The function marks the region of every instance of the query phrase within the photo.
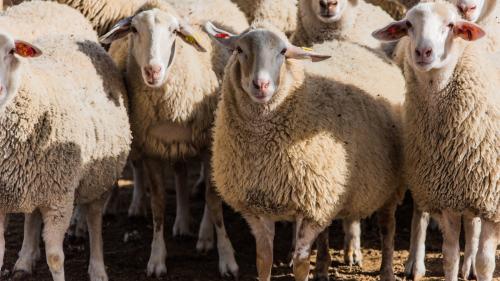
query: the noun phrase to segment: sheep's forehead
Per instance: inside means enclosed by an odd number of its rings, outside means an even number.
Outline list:
[[[427,21],[433,21],[433,23],[443,22],[447,22],[455,20],[457,15],[456,8],[449,3],[439,2],[437,3],[429,2],[427,3],[422,3],[418,5],[411,9],[408,13],[407,18],[414,23],[422,22]]]
[[[174,16],[158,9],[153,9],[146,11],[142,12],[135,16],[133,22],[134,25],[153,26],[158,25],[172,27],[177,27],[179,24],[178,19]]]
[[[259,50],[278,49],[283,48],[286,44],[279,36],[267,30],[261,29],[254,29],[245,34],[240,38],[239,43],[249,48]]]

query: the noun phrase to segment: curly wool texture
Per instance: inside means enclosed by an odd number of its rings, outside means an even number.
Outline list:
[[[306,46],[310,46],[316,43],[321,43],[326,41],[339,40],[349,41],[355,43],[374,49],[379,49],[383,46],[379,41],[371,36],[374,29],[385,26],[393,21],[391,17],[379,7],[367,3],[362,0],[350,0],[340,20],[334,23],[325,23],[319,20],[308,1],[302,0],[299,3],[299,13],[297,29],[292,38],[292,42],[297,45]]]
[[[193,20],[193,25],[207,52],[201,53],[180,39],[176,40],[175,58],[170,68],[166,83],[160,88],[150,88],[143,82],[141,72],[133,56],[128,51],[129,39],[115,41],[111,46],[110,53],[116,62],[126,68],[125,74],[130,95],[131,113],[131,124],[134,137],[134,148],[151,157],[158,157],[169,160],[175,160],[194,156],[211,144],[211,128],[213,124],[213,116],[218,99],[218,92],[224,66],[230,53],[221,46],[211,40],[202,30],[202,25],[209,19],[230,30],[240,32],[248,27],[245,17],[233,3],[223,0],[218,0],[206,3],[190,14],[189,19]],[[191,129],[191,139],[176,138],[175,133],[171,133],[168,142],[155,132],[160,126],[169,124]],[[174,15],[182,16],[181,11],[189,11],[190,6],[185,3],[179,3],[180,10],[175,9],[163,1],[150,1],[151,3],[141,8],[143,10],[158,8]]]
[[[408,86],[405,108],[405,148],[407,176],[414,200],[422,210],[434,212],[449,208],[458,212],[470,211],[496,223],[500,221],[500,211],[499,207],[500,193],[499,179],[500,175],[500,111],[499,90],[500,72],[495,60],[493,60],[474,43],[466,48],[445,88],[436,92],[420,89],[415,82],[415,75],[405,61],[405,74]]]
[[[381,8],[386,12],[393,18],[397,20],[398,20],[402,19],[405,15],[407,10],[407,8],[404,4],[397,0],[367,0],[366,2],[380,7]]]
[[[342,73],[347,64],[332,63],[338,59],[346,61],[357,60],[348,53],[334,57],[328,66],[322,63],[306,66],[307,74],[297,61],[288,60],[282,69],[280,89],[266,106],[254,104],[236,81],[240,81],[239,63],[236,57],[231,58],[226,69],[222,91],[222,99],[216,112],[212,161],[216,186],[223,199],[236,210],[242,213],[288,220],[301,216],[323,226],[328,225],[333,218],[362,218],[368,216],[390,200],[400,200],[404,191],[400,176],[401,159],[400,120],[387,99],[376,98],[377,93],[369,93],[357,87],[355,82],[347,83],[321,75],[318,70],[338,66],[338,72]],[[360,53],[364,48],[350,44],[344,49],[357,48]],[[381,84],[387,82],[379,77],[372,82]],[[389,70],[378,69],[382,75]],[[394,67],[395,78],[399,71]]]
[[[6,108],[0,117],[0,208],[6,212],[30,212],[39,207],[57,208],[70,203],[75,198],[77,203],[88,203],[101,197],[110,189],[121,173],[130,149],[131,135],[126,108],[126,94],[121,75],[111,59],[96,41],[97,36],[94,31],[94,41],[84,37],[61,35],[45,36],[33,42],[44,52],[39,58],[22,61],[21,83],[18,93]],[[80,13],[68,8],[74,17],[74,22],[82,22],[83,17]],[[88,23],[78,28],[92,30]],[[44,29],[46,25],[37,25],[35,28]]]
[[[117,22],[121,19],[130,16],[134,14],[136,10],[147,2],[147,0],[52,0],[70,6],[79,11],[88,19],[90,20],[94,28],[98,33],[99,37],[104,34]]]

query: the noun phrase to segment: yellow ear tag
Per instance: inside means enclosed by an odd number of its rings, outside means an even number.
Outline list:
[[[301,49],[303,49],[305,51],[309,51],[310,52],[314,50],[311,48],[305,47],[301,47]]]

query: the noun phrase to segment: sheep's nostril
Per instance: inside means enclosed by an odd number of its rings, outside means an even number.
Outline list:
[[[429,49],[425,51],[425,55],[426,57],[430,57],[432,54],[432,49]]]
[[[257,81],[253,80],[252,79],[252,83],[255,88],[256,89],[260,89],[260,87]]]
[[[421,56],[421,52],[417,49],[416,48],[415,52],[418,57],[420,57]]]
[[[328,8],[327,7],[327,5],[326,1],[320,0],[319,3],[320,7],[324,9]]]

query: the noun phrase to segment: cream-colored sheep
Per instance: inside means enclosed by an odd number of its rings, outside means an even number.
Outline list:
[[[400,176],[401,156],[399,117],[388,101],[377,95],[377,90],[404,92],[403,79],[397,67],[381,63],[384,68],[372,67],[369,79],[372,83],[359,87],[353,84],[358,68],[367,63],[361,57],[359,65],[348,63],[356,60],[356,55],[374,54],[364,48],[347,42],[335,42],[333,48],[343,53],[328,63],[306,66],[306,72],[294,58],[311,58],[314,62],[326,57],[291,45],[283,34],[276,29],[263,29],[259,24],[239,35],[232,35],[208,24],[207,29],[220,43],[235,51],[226,67],[222,90],[222,97],[216,113],[213,152],[214,181],[219,192],[225,201],[246,218],[256,239],[259,280],[270,280],[275,220],[290,220],[297,223],[296,244],[293,263],[295,280],[306,281],[309,273],[309,256],[312,243],[334,218],[361,219],[380,209],[383,244],[382,280],[394,280],[392,262],[395,206],[400,200],[404,189]],[[373,75],[373,71],[396,82],[388,90],[386,80]],[[323,281],[327,272],[316,273]],[[338,72],[343,76],[339,80],[333,79]],[[325,270],[329,264],[317,265]],[[332,74],[323,74],[333,68]],[[366,83],[360,77],[359,85]],[[375,54],[371,59],[380,60]]]
[[[147,271],[149,275],[163,275],[166,271],[166,251],[163,232],[164,218],[164,190],[161,172],[164,160],[170,162],[174,167],[178,200],[177,214],[173,229],[174,235],[189,233],[189,208],[181,206],[187,204],[189,193],[186,183],[186,159],[194,157],[200,157],[209,162],[213,114],[218,99],[217,94],[225,63],[230,54],[224,49],[212,42],[200,29],[200,24],[211,18],[216,20],[237,32],[244,30],[248,25],[242,12],[232,3],[226,0],[198,1],[175,2],[175,8],[164,1],[152,1],[138,10],[135,16],[122,20],[101,40],[106,43],[116,40],[111,46],[110,54],[124,71],[131,97],[131,119],[134,142],[138,157],[143,158],[142,171],[147,171],[152,181],[151,200],[155,228],[151,253]],[[219,269],[223,275],[232,274],[237,276],[238,268],[235,260],[232,246],[227,236],[223,222],[221,202],[210,184],[210,163],[205,163],[207,202],[197,245],[198,250],[205,251],[213,247],[213,229],[215,225],[219,255]],[[187,23],[188,17],[192,24]]]
[[[444,238],[443,247],[445,276],[447,280],[457,280],[459,261],[459,241],[461,217],[481,217],[481,231],[479,239],[479,250],[475,259],[476,280],[491,280],[495,265],[495,253],[500,231],[499,191],[500,165],[500,103],[498,96],[500,73],[497,56],[488,51],[488,41],[469,43],[484,36],[485,32],[480,26],[461,19],[453,4],[441,2],[420,3],[411,9],[404,20],[390,25],[374,33],[376,37],[386,40],[395,40],[410,34],[407,38],[401,39],[398,48],[404,51],[402,64],[408,87],[405,105],[405,143],[406,171],[409,185],[418,208],[438,216]],[[466,257],[462,273],[466,279],[474,275],[474,267],[470,272],[471,261]],[[425,272],[417,271],[414,275],[419,279]],[[466,245],[466,251],[475,247]],[[407,31],[414,28],[413,32]]]
[[[374,49],[380,49],[382,46],[379,41],[370,36],[374,26],[383,26],[393,21],[391,17],[379,7],[367,3],[363,0],[348,0],[328,1],[306,0],[299,0],[299,13],[297,29],[292,38],[292,42],[297,45],[308,46],[317,43],[334,40],[344,40],[349,41]]]

